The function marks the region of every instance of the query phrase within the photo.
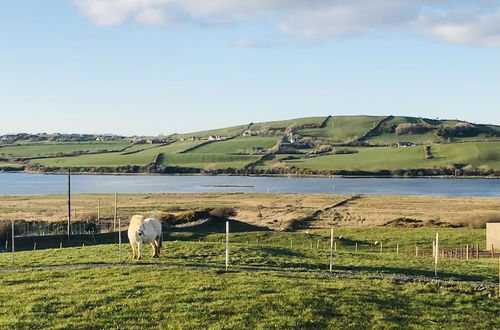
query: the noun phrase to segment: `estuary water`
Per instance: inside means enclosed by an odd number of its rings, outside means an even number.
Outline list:
[[[177,176],[155,175],[71,175],[72,193],[199,193],[222,192],[269,193],[306,193],[359,194],[414,195],[449,196],[467,196],[500,197],[500,179],[455,179],[433,178],[307,178],[227,176]],[[0,173],[0,195],[24,195],[63,194],[67,192],[67,175],[50,174]]]

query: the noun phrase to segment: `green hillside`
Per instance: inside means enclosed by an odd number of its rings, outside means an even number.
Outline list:
[[[391,115],[387,116],[337,116],[311,117],[259,123],[251,123],[232,127],[181,134],[176,134],[160,138],[148,137],[119,138],[109,141],[89,141],[90,136],[85,136],[87,141],[58,142],[50,141],[33,142],[38,137],[26,134],[32,141],[18,139],[11,143],[0,144],[0,170],[18,170],[23,167],[28,170],[49,171],[71,168],[96,172],[131,171],[163,173],[208,172],[246,174],[336,174],[346,171],[354,175],[372,172],[391,171],[398,174],[415,175],[412,170],[428,170],[428,175],[500,175],[500,126],[467,123],[459,120],[443,120]],[[80,135],[75,134],[69,136],[57,135],[61,138],[74,139]]]

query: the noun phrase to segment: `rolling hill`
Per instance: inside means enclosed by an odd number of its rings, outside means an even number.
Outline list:
[[[0,146],[0,170],[59,171],[71,168],[75,171],[92,172],[216,173],[235,174],[366,175],[500,175],[500,126],[476,124],[458,120],[443,120],[391,115],[387,116],[338,116],[310,117],[271,122],[253,123],[231,127],[183,134],[176,134],[161,138],[147,137],[126,138],[113,136],[113,140],[88,141],[92,138],[85,135],[85,140],[79,141],[76,134],[71,135],[71,142],[40,141],[40,136],[19,133],[19,138],[9,140],[0,137],[3,142]]]

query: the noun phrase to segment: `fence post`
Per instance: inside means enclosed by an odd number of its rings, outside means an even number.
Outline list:
[[[466,248],[466,260],[469,260],[469,246],[467,243]]]
[[[333,227],[331,227],[331,234],[330,251],[330,258],[329,271],[332,272],[333,266],[333,247],[334,243],[333,236]]]
[[[290,249],[294,248],[293,247],[293,240],[291,237],[290,242]]]
[[[228,271],[229,261],[229,221],[226,221],[226,247],[225,262],[226,272]]]
[[[397,244],[396,251],[397,254],[399,254],[399,244]]]
[[[358,244],[356,241],[355,246],[355,252],[359,251],[358,250]]]
[[[36,248],[36,242],[34,242],[34,249],[33,249],[35,252]]]
[[[415,256],[418,256],[418,247],[419,246],[415,245]]]
[[[118,235],[119,253],[119,258],[120,264],[122,261],[122,243],[121,222],[121,218],[119,218],[118,221],[119,231],[118,229],[119,235]]]
[[[435,248],[435,275],[437,278],[437,270],[438,260],[439,252],[438,254],[439,248],[439,235],[440,234],[436,233]]]
[[[69,241],[71,234],[71,170],[68,170],[68,176],[67,199],[67,205],[68,209],[67,220],[67,236]]]
[[[12,241],[11,239],[12,247],[12,264],[14,267],[15,261],[15,237],[14,239],[15,233],[15,227],[14,220],[11,221],[12,233]]]
[[[97,213],[97,221],[100,221],[100,208],[101,210],[100,203],[100,198],[98,198]]]
[[[116,231],[117,214],[117,193],[115,193],[114,206],[114,216],[113,227],[113,231]]]

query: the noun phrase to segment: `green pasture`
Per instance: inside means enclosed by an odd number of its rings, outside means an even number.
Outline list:
[[[403,169],[411,169],[439,167],[449,166],[455,164],[471,164],[474,168],[484,167],[490,169],[500,169],[500,142],[473,142],[469,143],[443,144],[432,144],[431,151],[434,157],[433,159],[426,159],[423,146],[418,146],[402,148],[381,147],[363,148],[350,148],[359,152],[352,154],[338,154],[288,160],[285,163],[301,168],[315,169],[346,170],[360,170],[369,171]]]
[[[497,329],[500,325],[497,315],[500,305],[500,300],[496,297],[497,287],[489,285],[498,281],[498,259],[438,260],[438,281],[422,282],[418,279],[434,277],[434,258],[413,255],[414,246],[430,249],[436,232],[440,234],[441,248],[456,248],[468,244],[484,244],[485,230],[460,228],[334,228],[336,250],[333,254],[333,278],[328,275],[330,255],[330,230],[287,232],[266,231],[237,221],[231,221],[229,272],[225,272],[224,222],[214,222],[196,227],[167,231],[164,235],[163,254],[158,260],[149,257],[149,247],[143,246],[144,259],[140,261],[130,261],[130,249],[124,233],[121,262],[117,243],[93,245],[91,235],[77,247],[15,252],[15,266],[32,268],[7,270],[12,266],[11,253],[0,253],[0,288],[4,294],[0,295],[0,328],[180,328],[184,329],[217,328],[281,328],[329,328],[426,329],[431,328],[454,329],[466,327],[472,329]],[[407,282],[397,279],[409,275],[414,279]],[[395,253],[398,244],[400,253]]]
[[[267,149],[273,147],[280,139],[276,137],[238,137],[225,141],[218,141],[207,144],[193,150],[189,153],[208,153],[206,154],[215,153],[229,154],[242,153],[252,153],[252,147],[261,147]]]
[[[377,228],[335,228],[334,233],[336,249],[334,260],[334,271],[342,273],[353,272],[364,274],[378,273],[434,276],[434,265],[432,257],[415,257],[415,245],[421,250],[430,250],[437,231],[440,236],[440,247],[450,249],[479,245],[483,251],[485,242],[485,229],[417,228]],[[230,225],[231,263],[232,267],[248,269],[301,271],[309,270],[324,271],[329,267],[330,245],[330,232],[326,230],[315,230],[296,232],[279,232],[267,231],[233,220]],[[145,245],[143,250],[145,257],[142,263],[165,263],[170,265],[219,266],[224,265],[225,238],[223,221],[191,229],[168,231],[164,234],[164,257],[156,261],[149,257],[149,247]],[[114,244],[94,245],[90,234],[87,240],[78,241],[85,247],[78,247],[16,252],[15,263],[19,266],[37,266],[74,265],[91,263],[106,264],[114,264],[118,262],[118,246]],[[497,259],[472,259],[468,260],[445,259],[439,262],[440,279],[492,281],[498,280]],[[11,266],[11,254],[0,254],[0,267]],[[129,260],[131,251],[129,245],[125,243],[123,247],[123,260]],[[123,242],[128,241],[124,232]],[[71,244],[63,240],[62,245]],[[395,250],[399,244],[399,255]],[[60,246],[58,240],[54,245]]]
[[[385,144],[401,142],[411,142],[415,144],[430,144],[441,141],[432,131],[427,133],[417,134],[412,134],[398,135],[394,133],[382,133],[371,137],[366,139],[365,141],[372,144]]]
[[[49,167],[88,167],[134,165],[145,165],[153,162],[153,161],[158,154],[163,153],[166,155],[171,154],[175,154],[196,145],[202,143],[199,141],[179,141],[165,146],[150,148],[136,153],[128,154],[123,154],[130,151],[128,148],[124,153],[108,153],[92,155],[86,155],[71,157],[64,157],[36,160],[34,162]]]
[[[7,146],[0,147],[0,157],[4,158],[17,157],[27,157],[54,156],[62,154],[71,154],[77,152],[90,152],[113,151],[120,150],[131,144],[125,140],[120,140],[113,142],[101,142],[97,141],[93,142],[69,143],[42,143],[25,145]]]
[[[299,134],[306,136],[310,136],[320,138],[326,138],[336,142],[340,142],[350,140],[356,138],[360,138],[373,128],[382,120],[387,117],[375,116],[332,116],[327,122],[326,127],[322,128],[303,129],[298,131]]]
[[[177,136],[181,138],[186,138],[192,136],[197,136],[205,138],[211,135],[217,135],[226,137],[238,135],[242,134],[244,131],[248,126],[249,125],[238,125],[240,126],[229,127],[225,128],[200,131],[182,134],[178,134]]]
[[[189,152],[184,154],[165,154],[162,160],[162,165],[188,167],[206,169],[240,168],[242,168],[246,165],[259,159],[261,157],[257,155],[238,155],[214,153],[193,153]]]
[[[306,125],[320,125],[327,117],[306,117],[304,118],[291,119],[289,120],[275,121],[259,123],[255,123],[253,126],[253,130],[262,130],[269,129],[274,130],[283,131],[288,128],[293,128],[300,127]]]
[[[362,278],[346,279],[334,278],[313,274],[293,274],[269,272],[257,273],[171,268],[164,269],[153,266],[121,267],[20,271],[3,272],[0,278],[0,287],[4,293],[0,297],[0,328],[52,328],[69,329],[73,328],[100,329],[116,328],[217,329],[401,329],[427,329],[431,328],[454,329],[494,329],[499,327],[497,315],[499,304],[498,299],[488,297],[492,290],[479,290],[472,286],[449,283],[401,283],[395,280]]]

